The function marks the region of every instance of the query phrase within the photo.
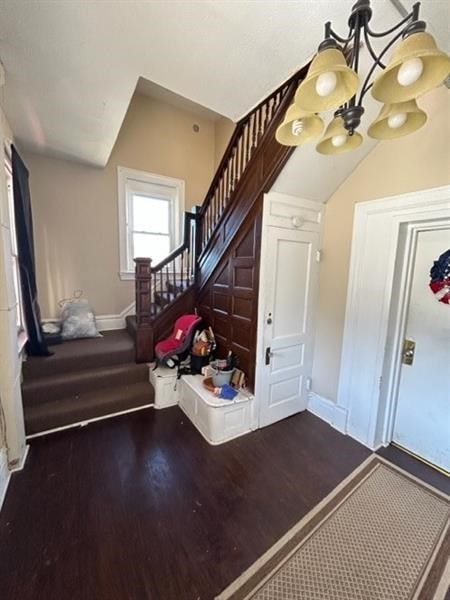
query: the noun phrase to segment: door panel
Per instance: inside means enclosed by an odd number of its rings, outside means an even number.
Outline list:
[[[444,469],[450,472],[450,306],[438,301],[428,286],[430,278],[429,273],[434,261],[450,247],[450,229],[440,229],[419,232],[416,249],[410,299],[408,309],[405,339],[415,341],[415,350],[412,365],[402,364],[394,430],[393,441]]]
[[[305,409],[307,404],[306,379],[310,374],[312,342],[312,302],[316,288],[318,267],[315,258],[318,249],[319,233],[279,227],[268,226],[264,233],[264,249],[265,263],[262,284],[264,295],[263,336],[265,359],[258,372],[261,377],[261,385],[258,389],[261,404],[260,417],[260,426],[267,425]],[[266,352],[270,347],[270,357]]]

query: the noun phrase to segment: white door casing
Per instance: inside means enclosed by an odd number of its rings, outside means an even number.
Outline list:
[[[351,258],[337,406],[340,411],[347,416],[342,430],[373,450],[392,441],[394,415],[400,368],[400,352],[405,326],[405,311],[411,260],[402,260],[399,265],[399,250],[403,234],[407,240],[403,242],[408,257],[418,230],[426,228],[444,226],[450,218],[450,185],[376,200],[358,203],[355,208]],[[400,282],[399,291],[395,294],[394,281]]]
[[[258,321],[258,331],[255,394],[259,405],[259,427],[265,426],[307,408],[307,379],[311,376],[314,324],[314,313],[318,279],[318,260],[323,204],[273,192],[265,195],[264,201]]]
[[[433,229],[429,228],[416,233],[413,251],[414,256],[409,298],[407,304],[404,337],[416,343],[412,364],[401,364],[393,433],[393,441],[443,469],[450,471],[450,306],[438,301],[428,285],[430,278],[429,273],[434,261],[450,247],[450,228]]]

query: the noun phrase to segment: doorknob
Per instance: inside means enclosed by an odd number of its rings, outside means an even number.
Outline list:
[[[265,353],[265,363],[266,365],[270,365],[270,360],[273,355],[273,352],[271,352],[271,348],[269,347],[267,347]]]
[[[415,348],[416,343],[412,340],[406,339],[404,341],[402,353],[402,363],[406,365],[412,365],[414,360]]]

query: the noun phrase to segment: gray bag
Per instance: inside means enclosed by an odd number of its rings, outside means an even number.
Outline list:
[[[63,301],[61,318],[62,326],[62,330],[61,334],[63,340],[69,340],[83,338],[103,337],[98,331],[96,326],[94,314],[87,300],[79,297],[76,297],[70,300]]]

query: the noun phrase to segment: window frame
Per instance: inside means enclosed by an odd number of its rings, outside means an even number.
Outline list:
[[[171,251],[177,247],[182,241],[182,226],[185,207],[185,184],[184,180],[118,166],[118,210],[119,232],[119,276],[121,280],[133,280],[135,276],[133,260],[133,225],[131,200],[132,194],[137,192],[147,196],[164,199],[170,202],[169,208],[170,222],[169,230]],[[153,186],[161,188],[149,194],[147,189]],[[162,188],[167,188],[167,193],[163,193]]]
[[[13,280],[12,284],[14,291],[16,306],[16,320],[18,343],[20,352],[27,339],[24,316],[22,293],[20,275],[20,267],[17,243],[17,236],[15,222],[13,180],[12,161],[8,147],[5,144],[4,153],[5,183],[10,237],[10,248],[11,268]]]

